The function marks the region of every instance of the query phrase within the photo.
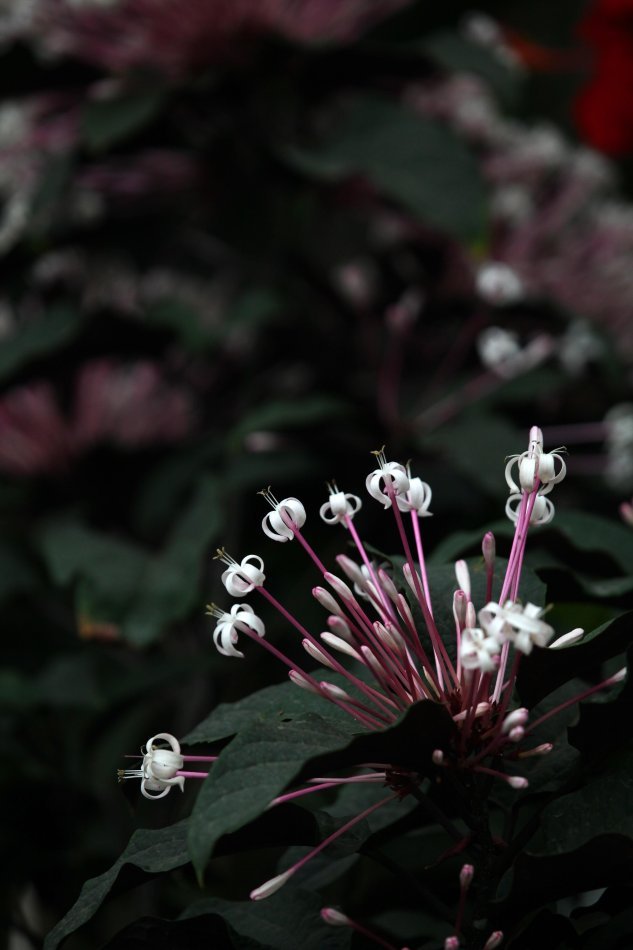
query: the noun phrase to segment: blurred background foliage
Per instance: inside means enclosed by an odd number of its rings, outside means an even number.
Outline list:
[[[476,17],[463,2],[191,0],[13,0],[0,9],[3,91],[0,106],[0,582],[5,634],[0,679],[2,846],[2,910],[11,950],[35,946],[72,903],[82,882],[112,864],[136,827],[156,827],[187,812],[192,796],[154,808],[115,782],[115,769],[148,735],[166,728],[183,735],[219,702],[236,699],[282,675],[270,663],[251,659],[229,666],[212,651],[204,604],[218,593],[210,556],[219,544],[240,555],[258,549],[263,487],[300,497],[313,516],[332,477],[347,491],[359,490],[375,447],[413,463],[436,491],[428,544],[438,562],[477,550],[482,526],[503,516],[503,458],[522,449],[527,425],[542,425],[548,444],[570,445],[570,476],[557,500],[564,512],[530,557],[556,596],[557,623],[593,627],[630,605],[632,537],[617,508],[633,491],[631,176],[633,122],[622,102],[609,133],[596,119],[624,81],[605,74],[604,36],[619,50],[629,51],[631,24],[609,3],[490,1]],[[196,885],[185,870],[108,905],[96,927],[70,939],[68,947],[102,946],[124,924],[160,907],[175,916],[189,901]],[[281,551],[267,556],[290,602],[302,568],[289,575]],[[309,528],[326,554],[337,543],[313,518]],[[226,866],[220,887],[242,898]]]

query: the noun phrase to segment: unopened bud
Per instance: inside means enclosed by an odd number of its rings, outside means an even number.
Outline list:
[[[474,873],[474,868],[472,864],[464,864],[461,869],[459,877],[460,885],[462,889],[466,889],[470,886]]]
[[[610,677],[608,681],[607,681],[609,685],[614,685],[621,682],[626,678],[628,668],[624,667]]]
[[[519,742],[524,738],[525,732],[524,728],[519,725],[510,730],[508,736],[509,740],[515,743]]]
[[[312,592],[315,598],[328,612],[337,616],[342,616],[342,609],[331,594],[328,591],[321,587],[315,587]]]
[[[465,592],[470,599],[471,593],[471,585],[469,569],[465,560],[459,560],[455,562],[455,574],[459,588]]]
[[[340,554],[335,559],[342,570],[351,581],[363,589],[368,579],[363,573],[359,565],[351,559],[345,555]]]
[[[527,788],[529,784],[528,780],[526,778],[519,776],[511,776],[507,778],[508,784],[513,788],[518,790]]]
[[[332,633],[351,644],[355,643],[355,640],[348,623],[340,616],[333,615],[327,618],[327,623]]]
[[[331,648],[345,654],[357,660],[361,660],[357,651],[344,639],[328,632],[322,632],[320,635],[321,639]]]
[[[548,742],[539,745],[531,749],[518,752],[518,758],[526,758],[534,756],[538,756],[547,754],[551,752],[553,748],[553,744]]]
[[[327,572],[323,575],[326,580],[342,600],[349,602],[355,602],[355,597],[350,587],[336,575]]]
[[[517,725],[522,726],[526,724],[529,714],[529,712],[527,708],[522,707],[515,710],[506,716],[502,725],[502,732],[506,734],[510,732]]]
[[[269,880],[259,887],[250,892],[250,899],[256,901],[269,897],[282,887],[293,874],[287,871]]]
[[[486,942],[484,946],[483,950],[496,950],[500,946],[503,941],[504,935],[502,931],[494,931],[491,935]]]
[[[315,683],[313,683],[297,671],[298,670],[291,669],[288,674],[291,681],[297,686],[317,695],[321,695],[321,691]]]
[[[349,926],[351,922],[349,918],[334,908],[326,907],[321,909],[320,916],[325,923],[331,926]]]
[[[436,766],[440,766],[444,764],[444,755],[443,750],[437,749],[432,752],[432,761]]]
[[[563,646],[567,646],[581,639],[584,634],[584,628],[575,628],[558,638],[553,642],[549,644],[549,649],[557,649]]]
[[[335,669],[335,665],[326,654],[322,651],[314,644],[306,638],[302,642],[303,647],[308,654],[320,663],[328,668]]]
[[[378,571],[378,577],[382,588],[391,600],[396,603],[398,599],[399,593],[392,579],[386,571],[382,567]]]
[[[496,550],[496,546],[494,534],[490,531],[484,535],[482,542],[482,551],[485,563],[488,569],[492,569],[494,565]]]
[[[454,591],[453,600],[453,613],[457,626],[461,629],[465,627],[466,608],[469,602],[466,594],[461,590]]]
[[[350,701],[352,698],[346,691],[334,684],[323,681],[319,683],[319,685],[323,693],[329,698],[342,701]]]

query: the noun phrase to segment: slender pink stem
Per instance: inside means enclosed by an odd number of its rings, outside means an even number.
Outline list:
[[[417,597],[434,650],[436,661],[438,680],[429,664],[429,672],[433,677],[434,683],[441,694],[443,678],[440,669],[440,665],[445,666],[443,671],[447,678],[452,675],[455,685],[459,685],[456,675],[428,607],[413,560],[411,550],[397,503],[396,495],[390,482],[386,481],[385,486],[389,497],[406,558],[415,588]],[[420,650],[423,649],[417,640]]]
[[[433,613],[428,580],[419,524],[419,517],[416,511],[411,511],[411,516],[421,577],[425,596],[428,606],[430,615],[433,617]]]
[[[299,798],[311,793],[334,788],[344,784],[360,782],[384,782],[385,773],[372,773],[374,774],[354,777],[350,777],[346,779],[329,779],[325,778],[320,781],[310,780],[313,784],[308,787],[284,794],[272,800],[269,807]]]
[[[615,685],[620,681],[611,676],[595,686],[591,687],[571,698],[567,700],[526,726],[525,733],[526,734],[532,731],[545,721],[570,706],[578,703],[595,693],[612,685]]]
[[[337,839],[350,829],[381,807],[394,800],[399,796],[400,792],[395,792],[366,809],[351,819],[326,838],[316,847],[292,866],[284,873],[293,874],[324,849],[331,843]]]
[[[345,523],[354,541],[378,594],[385,612],[386,617],[397,622],[393,606],[382,587],[376,574],[373,565],[368,557],[363,544],[357,532],[353,523],[353,519],[346,515],[345,518]]]
[[[321,573],[322,574],[327,573],[327,569],[309,543],[305,539],[297,525],[292,520],[288,520],[287,524],[293,531],[296,538],[313,561]]]
[[[355,676],[334,657],[329,652],[323,643],[319,641],[271,594],[262,586],[255,589],[264,596],[286,620],[316,647],[320,651],[324,654],[331,663],[334,670],[345,677],[381,710],[392,718],[391,708],[395,705],[392,701]]]
[[[183,753],[182,757],[183,761],[188,762],[215,762],[218,758],[218,756],[191,755],[184,755]]]
[[[209,772],[188,771],[184,770],[178,770],[176,773],[177,776],[181,776],[185,778],[196,778],[203,779],[208,776]]]

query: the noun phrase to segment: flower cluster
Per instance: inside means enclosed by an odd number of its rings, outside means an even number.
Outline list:
[[[271,591],[261,556],[250,554],[237,561],[220,548],[216,556],[226,566],[221,578],[228,593],[239,600],[228,611],[211,604],[208,612],[217,620],[212,639],[222,655],[240,658],[239,638],[249,639],[286,665],[291,682],[335,705],[369,732],[391,726],[412,705],[421,701],[442,705],[452,720],[452,738],[432,753],[428,769],[450,770],[454,778],[487,776],[520,791],[529,781],[516,769],[524,758],[549,753],[552,743],[530,744],[530,735],[540,723],[567,706],[623,679],[623,670],[530,722],[529,709],[513,706],[514,689],[521,658],[535,647],[558,647],[583,637],[581,628],[568,632],[551,644],[555,630],[543,620],[544,608],[519,600],[522,568],[529,526],[548,523],[555,513],[549,494],[567,473],[560,451],[544,452],[541,429],[532,427],[527,450],[508,459],[505,474],[510,492],[506,512],[516,526],[508,561],[501,581],[495,572],[497,558],[493,533],[486,533],[482,545],[486,582],[485,602],[478,611],[473,602],[470,571],[465,561],[455,563],[456,588],[453,597],[453,630],[436,623],[422,539],[421,519],[430,515],[431,489],[406,466],[387,459],[383,448],[375,453],[377,466],[366,479],[367,493],[393,515],[404,557],[387,564],[372,556],[356,531],[355,519],[362,507],[361,497],[341,491],[334,482],[319,514],[326,523],[344,527],[359,556],[337,555],[338,572],[329,572],[303,533],[307,511],[296,497],[277,500],[269,488],[261,493],[273,509],[263,518],[262,529],[271,541],[299,543],[324,579],[311,593],[327,613],[326,630],[316,637]],[[410,794],[419,795],[420,776],[397,762],[370,762],[347,777],[317,777],[273,800],[272,805],[352,782],[379,783],[390,791],[336,830],[290,868],[250,892],[253,900],[263,899],[282,887],[311,857],[383,805]],[[123,777],[141,776],[143,794],[161,798],[185,776],[207,774],[183,772],[178,744],[163,734],[171,749],[157,755],[154,738],[148,744],[142,768]],[[309,660],[305,665],[287,655],[267,637],[264,622],[243,598],[252,594],[277,612],[298,633]],[[473,873],[472,865],[464,865],[460,878],[460,902],[454,934],[459,934],[464,901]],[[323,919],[334,926],[349,926],[371,937],[363,927],[332,908],[324,908]],[[485,947],[499,946],[502,935],[495,930]],[[335,683],[319,674],[319,668],[339,674]],[[445,947],[459,947],[458,936],[447,938]]]

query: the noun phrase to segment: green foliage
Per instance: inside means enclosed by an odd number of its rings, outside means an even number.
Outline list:
[[[135,832],[125,850],[110,869],[98,877],[86,882],[76,903],[61,921],[55,926],[46,939],[45,946],[46,950],[55,950],[65,938],[88,920],[100,906],[114,885],[122,869],[127,865],[131,865],[145,874],[153,874],[162,873],[181,866],[189,861],[186,846],[186,822],[181,822],[173,826],[157,830],[140,830]]]
[[[126,89],[112,98],[95,99],[86,103],[83,110],[81,127],[82,137],[87,147],[97,152],[103,151],[140,132],[158,116],[165,104],[166,91],[164,85],[157,79],[151,87],[136,90]]]
[[[5,381],[28,364],[36,359],[48,356],[72,342],[79,333],[82,325],[81,313],[73,309],[59,306],[51,309],[38,320],[26,322],[19,325],[16,332],[7,340],[3,341],[0,351],[0,381]]]
[[[354,175],[363,175],[383,197],[393,200],[424,224],[469,241],[481,239],[485,229],[485,188],[473,157],[461,141],[444,127],[384,98],[367,95],[356,99],[325,143],[311,149],[295,147],[285,149],[283,154],[292,165],[307,174],[330,182]]]
[[[135,646],[143,646],[158,638],[173,622],[186,616],[197,603],[202,556],[217,537],[223,523],[218,483],[211,477],[203,477],[162,551],[153,554],[127,541],[99,533],[70,517],[50,523],[39,532],[38,543],[51,577],[62,586],[74,585],[77,612],[80,621],[113,623],[119,626],[123,637]]]

